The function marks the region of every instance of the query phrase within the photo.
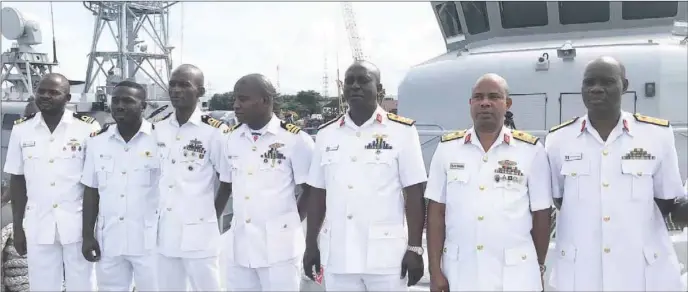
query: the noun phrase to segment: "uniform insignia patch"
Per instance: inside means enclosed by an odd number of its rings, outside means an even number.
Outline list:
[[[501,184],[506,184],[508,185],[512,183],[522,183],[524,179],[524,176],[522,172],[517,166],[517,162],[509,160],[502,160],[497,163],[501,166],[494,170],[495,174],[494,179],[496,183]]]
[[[343,114],[342,114],[331,120],[323,124],[318,127],[319,130],[324,128],[332,124],[343,117]]]
[[[512,130],[512,134],[514,138],[515,139],[529,144],[536,145],[539,140],[539,138],[525,132],[516,130]]]
[[[412,119],[400,116],[397,115],[392,113],[388,113],[387,116],[389,120],[406,125],[411,126],[415,124],[415,121]]]
[[[74,138],[72,138],[67,142],[66,146],[63,147],[63,151],[71,150],[71,152],[78,152],[82,151],[82,147],[78,140]]]
[[[285,121],[281,121],[280,124],[281,127],[287,131],[293,134],[298,134],[301,130],[301,128],[293,124],[284,122]]]
[[[225,134],[230,133],[234,131],[243,125],[243,123],[240,123],[235,125],[230,128],[225,129],[223,132]]]
[[[387,150],[392,149],[392,146],[387,143],[387,141],[383,140],[388,136],[386,135],[376,135],[378,134],[374,135],[374,140],[366,145],[364,149],[372,149],[376,150],[376,154],[380,154],[382,149]]]
[[[25,116],[21,118],[14,121],[14,125],[17,125],[22,123],[35,117],[35,113],[31,113],[31,114]]]
[[[94,123],[96,120],[96,119],[87,115],[78,113],[75,112],[73,115],[74,118],[78,119],[83,122],[90,124]]]
[[[458,131],[446,134],[441,137],[441,142],[447,142],[459,139],[464,137],[466,132],[465,130],[460,130],[462,131]]]
[[[90,137],[94,137],[103,133],[105,133],[110,125],[111,124],[105,124],[99,131],[95,131],[90,134]]]
[[[278,149],[284,146],[284,144],[280,143],[274,143],[269,146],[270,150],[260,156],[262,159],[263,157],[263,162],[267,164],[270,163],[271,167],[275,167],[275,164],[281,164],[283,160],[287,158],[278,150]]]
[[[549,133],[555,132],[556,131],[560,129],[570,125],[576,122],[579,118],[580,117],[574,117],[574,118],[556,126],[552,127],[549,131]]]
[[[147,158],[151,158],[153,157],[150,151],[145,151],[144,153],[143,151],[143,156]]]
[[[639,114],[635,113],[637,114],[634,114],[635,119],[639,122],[656,125],[665,127],[669,127],[670,123],[668,120],[651,117]]]
[[[204,123],[209,125],[215,128],[219,128],[225,123],[221,121],[211,117],[207,115],[202,115],[201,117],[201,121]]]
[[[652,155],[642,148],[634,148],[628,153],[622,156],[622,160],[654,160],[657,158],[653,155]]]
[[[206,151],[201,141],[197,139],[194,139],[188,142],[190,143],[183,147],[183,156],[187,157],[190,156],[195,158],[197,155],[198,159],[203,159],[205,155]]]

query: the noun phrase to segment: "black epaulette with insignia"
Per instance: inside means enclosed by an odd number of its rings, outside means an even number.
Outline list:
[[[281,127],[287,131],[293,134],[298,134],[301,130],[301,128],[293,124],[284,122],[285,121],[281,121],[280,124]]]
[[[35,113],[32,113],[14,121],[14,125],[17,125],[22,123],[35,117]]]
[[[155,119],[151,122],[154,123],[160,122],[162,121],[166,119],[167,119],[172,116],[174,112],[169,112],[168,114],[159,119]]]
[[[83,122],[90,124],[94,123],[96,120],[96,119],[87,115],[74,112],[73,117]]]
[[[512,130],[512,134],[514,139],[533,145],[536,145],[540,138],[525,132],[516,130]]]
[[[406,125],[411,126],[415,124],[415,121],[412,119],[406,118],[392,113],[388,113],[387,116],[389,120]]]
[[[220,120],[218,120],[209,116],[210,115],[202,115],[201,118],[202,122],[211,126],[215,128],[219,128],[225,123]]]
[[[643,115],[637,113],[633,115],[637,121],[643,123],[651,124],[659,126],[668,127],[670,126],[670,122],[668,120],[651,117]]]
[[[466,132],[465,130],[460,130],[462,131],[458,131],[446,134],[441,137],[441,141],[442,143],[451,141],[459,139],[464,137]]]
[[[92,132],[90,135],[90,137],[94,137],[103,133],[107,131],[107,130],[110,125],[111,124],[106,124],[98,131]]]
[[[224,134],[230,133],[234,131],[243,125],[243,123],[238,123],[240,124],[237,124],[224,130],[223,133]]]
[[[338,120],[343,117],[343,114],[342,114],[331,120],[327,122],[326,122],[318,127],[319,130],[324,128],[332,124]]]
[[[563,123],[559,125],[553,127],[549,130],[549,134],[550,133],[554,132],[560,129],[570,125],[576,122],[579,118],[580,117],[574,117],[574,118]]]

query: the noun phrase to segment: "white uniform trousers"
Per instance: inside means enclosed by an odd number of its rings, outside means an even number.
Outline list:
[[[191,287],[192,291],[221,291],[220,286],[220,281],[218,256],[203,258],[190,258],[168,257],[159,254],[157,255],[158,275],[158,285],[159,291],[187,291],[187,280]]]
[[[228,263],[224,269],[225,284],[228,291],[300,291],[301,275],[301,261],[300,258],[293,259],[274,264],[268,267],[258,268],[250,268],[237,265],[234,263]]]
[[[396,291],[394,292],[408,291],[407,282],[406,278],[401,279],[400,275],[401,271],[400,269],[399,274],[388,275],[380,274],[336,274],[328,273],[325,267],[324,279],[325,289],[327,291]]]
[[[86,260],[83,256],[81,250],[82,246],[82,242],[73,243],[64,245],[59,242],[59,234],[56,229],[56,238],[54,243],[50,244],[27,244],[27,261],[30,291],[62,291],[63,281],[64,280],[67,291],[95,291],[94,274],[94,264]]]
[[[100,291],[132,291],[132,279],[135,283],[136,291],[158,291],[157,260],[155,255],[152,251],[150,255],[140,256],[114,256],[102,257],[100,261],[96,264],[96,270],[98,289]]]

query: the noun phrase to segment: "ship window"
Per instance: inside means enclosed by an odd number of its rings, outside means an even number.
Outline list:
[[[544,26],[548,24],[547,2],[541,1],[500,1],[499,4],[501,16],[502,26],[505,29]]]
[[[439,4],[435,6],[436,11],[442,27],[442,29],[447,39],[448,38],[453,37],[463,33],[461,27],[459,20],[458,13],[456,9],[455,3],[452,1],[448,1]]]
[[[624,1],[622,4],[622,19],[626,20],[647,19],[659,18],[674,17],[677,15],[678,9],[678,1]]]
[[[467,27],[467,31],[472,35],[478,34],[486,32],[490,30],[489,21],[487,12],[486,1],[462,1],[461,4],[465,19]]]
[[[5,130],[12,130],[14,124],[14,120],[15,121],[21,118],[22,117],[18,114],[5,114],[3,115],[2,124],[2,129]]]
[[[607,22],[610,18],[610,1],[561,1],[558,3],[559,7],[559,17],[560,23],[565,25],[572,24],[594,23]]]

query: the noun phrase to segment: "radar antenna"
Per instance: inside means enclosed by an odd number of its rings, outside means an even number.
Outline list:
[[[3,100],[15,100],[26,101],[31,97],[39,80],[46,74],[51,73],[52,67],[58,63],[49,60],[48,54],[36,52],[33,47],[42,43],[42,32],[38,21],[28,18],[16,9],[11,7],[4,7],[0,13],[0,31],[5,38],[11,41],[15,41],[12,46],[8,51],[2,53],[0,63],[1,67],[0,80],[0,87],[3,87]],[[6,92],[4,87],[9,85],[9,91]]]
[[[159,88],[166,92],[170,72],[172,68],[171,52],[174,47],[169,45],[169,7],[177,3],[166,1],[137,1],[131,2],[109,1],[87,1],[83,3],[84,7],[92,12],[95,17],[94,30],[85,81],[84,94],[92,89],[98,75],[102,74],[106,79],[105,93],[110,94],[114,85],[123,80],[137,81],[137,72],[142,72],[150,81],[138,80],[138,82],[152,85],[155,89]],[[99,43],[105,40],[101,38],[103,30],[107,27],[110,35],[117,45],[117,51],[105,51],[98,48]],[[151,50],[139,36],[142,29],[156,45]],[[162,99],[150,93],[156,90],[149,90],[149,99],[154,100]]]
[[[361,38],[359,34],[356,22],[355,16],[351,2],[341,2],[345,27],[347,32],[354,61],[361,61],[367,59],[363,52],[361,42]]]

